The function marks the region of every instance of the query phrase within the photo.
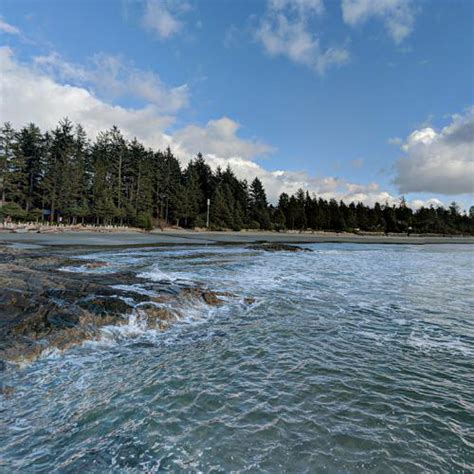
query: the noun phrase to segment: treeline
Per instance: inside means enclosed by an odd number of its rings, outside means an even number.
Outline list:
[[[149,229],[158,225],[177,225],[189,228],[207,226],[207,200],[211,200],[209,220],[212,229],[263,229],[272,230],[295,229],[403,232],[474,233],[474,208],[468,215],[461,213],[454,202],[449,209],[429,207],[414,211],[402,200],[398,206],[376,204],[373,208],[360,203],[347,204],[333,199],[328,201],[300,190],[294,195],[281,194],[277,207],[269,204],[262,182],[256,177],[251,183],[237,178],[231,168],[212,170],[200,153],[183,168],[169,148],[164,151],[156,151],[145,147],[136,139],[127,141],[116,126],[99,134],[93,142],[89,140],[83,128],[64,118],[54,130],[43,133],[36,125],[31,124],[17,131],[7,122],[0,130],[0,217],[17,220],[74,223],[131,225]]]

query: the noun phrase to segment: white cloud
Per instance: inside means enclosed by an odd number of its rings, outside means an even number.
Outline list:
[[[352,26],[360,25],[372,19],[377,19],[383,22],[389,34],[397,45],[401,43],[413,30],[415,19],[415,11],[411,4],[411,0],[342,0],[342,10],[344,22]]]
[[[402,193],[413,192],[427,192],[456,195],[466,193],[474,193],[474,106],[462,115],[454,115],[450,124],[439,131],[431,127],[428,127],[413,131],[405,141],[401,148],[406,154],[396,162],[396,170],[397,174],[395,181]]]
[[[267,10],[256,31],[256,38],[261,42],[268,53],[273,56],[283,55],[298,64],[305,65],[321,75],[330,67],[343,64],[349,60],[349,53],[345,48],[340,46],[330,47],[325,49],[321,47],[320,40],[310,29],[310,20],[315,15],[320,15],[325,11],[321,0],[269,0]]]
[[[388,144],[396,146],[402,145],[403,141],[401,138],[397,137],[393,137],[388,139]]]
[[[314,13],[318,14],[322,14],[324,11],[324,4],[323,0],[269,0],[268,5],[271,10],[281,11],[287,8],[291,9],[295,11],[301,16]]]
[[[120,57],[102,54],[94,55],[87,66],[80,65],[69,62],[56,53],[47,55],[34,58],[35,64],[39,69],[63,81],[70,81],[75,85],[81,85],[92,86],[98,94],[110,99],[126,96],[138,98],[155,105],[164,113],[174,113],[187,105],[189,100],[189,89],[186,84],[172,88],[165,85],[157,74],[153,72],[140,70],[130,63],[123,61]]]
[[[8,23],[0,16],[0,31],[4,33],[15,35],[19,35],[21,34],[20,30],[16,27]]]
[[[397,198],[385,191],[376,182],[365,185],[358,184],[334,177],[314,177],[305,172],[281,170],[271,171],[262,167],[255,159],[273,151],[272,147],[256,140],[250,140],[239,137],[239,124],[228,117],[212,120],[203,126],[189,125],[171,134],[167,131],[174,120],[174,116],[160,115],[161,110],[154,104],[135,109],[111,105],[98,98],[85,87],[66,85],[37,67],[17,62],[10,48],[0,48],[0,122],[10,121],[17,129],[32,121],[44,130],[55,128],[59,120],[66,116],[74,122],[81,123],[90,137],[94,139],[98,132],[108,129],[115,123],[127,138],[137,137],[145,146],[162,149],[169,145],[184,165],[199,151],[203,152],[207,160],[213,168],[220,166],[224,168],[229,164],[240,178],[251,181],[256,175],[262,179],[270,199],[275,203],[281,192],[295,193],[300,187],[326,199],[342,199],[347,202],[362,201],[368,204],[389,202],[391,204],[397,202]],[[461,138],[453,132],[451,136]]]
[[[174,142],[181,148],[188,151],[191,155],[199,151],[206,155],[211,155],[218,156],[223,159],[228,159],[238,157],[243,159],[250,160],[257,156],[266,155],[272,151],[271,147],[258,141],[241,139],[236,135],[241,125],[227,117],[223,117],[217,120],[210,120],[204,128],[196,125],[190,125],[176,132],[173,136]]]
[[[179,18],[183,12],[189,11],[190,7],[187,1],[179,0],[147,0],[142,21],[144,26],[158,35],[161,39],[166,39],[178,33],[182,29],[183,25],[182,21]]]
[[[433,206],[434,208],[441,207],[446,207],[446,206],[443,202],[436,198],[431,198],[426,200],[416,199],[412,200],[407,204],[414,209],[418,209],[422,207],[429,207]]]
[[[110,105],[98,99],[85,88],[61,84],[48,75],[38,72],[35,68],[20,64],[16,61],[10,48],[0,48],[0,122],[10,121],[16,128],[21,127],[30,122],[34,122],[43,129],[50,129],[55,127],[59,121],[66,116],[75,122],[81,123],[91,137],[95,137],[98,132],[109,128],[114,124],[120,127],[128,137],[138,136],[150,146],[161,147],[166,146],[166,136],[163,131],[173,122],[173,117],[160,115],[159,110],[154,104],[138,109],[133,109]]]

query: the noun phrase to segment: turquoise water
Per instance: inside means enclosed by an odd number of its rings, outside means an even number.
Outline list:
[[[168,281],[183,285],[200,282],[213,289],[230,291],[240,296],[215,309],[199,303],[178,308],[186,317],[166,333],[148,330],[146,322],[133,316],[124,328],[105,328],[100,342],[88,342],[63,354],[53,353],[27,366],[4,372],[5,384],[16,389],[12,397],[0,399],[0,471],[5,472],[158,472],[162,471],[211,472],[472,472],[474,468],[474,263],[473,246],[434,246],[311,244],[312,253],[268,253],[233,247],[214,247],[118,250],[96,253],[93,258],[110,261],[111,267],[87,271],[96,272],[130,269],[137,273],[135,290],[146,294],[149,281]],[[253,305],[244,304],[243,297],[255,297]]]

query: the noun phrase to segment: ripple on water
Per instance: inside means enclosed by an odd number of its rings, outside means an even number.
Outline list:
[[[153,297],[146,282],[167,279],[202,283],[214,289],[257,298],[251,306],[233,300],[216,309],[197,304],[177,309],[188,316],[166,332],[153,331],[134,313],[127,326],[105,328],[100,341],[88,342],[65,353],[54,352],[23,369],[9,368],[4,374],[5,383],[16,391],[1,400],[0,458],[4,471],[66,472],[89,471],[223,471],[366,472],[472,471],[474,467],[474,344],[473,299],[469,296],[474,274],[472,251],[468,246],[394,246],[325,244],[312,246],[314,253],[269,253],[231,248],[204,248],[142,249],[96,253],[87,257],[107,262],[112,269],[132,268],[138,276],[132,290]]]

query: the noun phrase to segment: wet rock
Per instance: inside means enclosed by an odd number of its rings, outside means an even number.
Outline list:
[[[161,307],[150,303],[151,304],[147,304],[141,305],[136,309],[140,316],[145,316],[147,321],[147,325],[152,328],[157,328],[161,330],[168,329],[172,322],[176,321],[178,319],[176,314],[169,309],[165,307]]]
[[[49,327],[57,329],[62,329],[71,328],[77,326],[79,322],[79,318],[77,315],[64,313],[58,312],[60,313],[51,313],[47,315],[46,320]]]
[[[219,292],[200,287],[191,287],[168,281],[150,283],[145,281],[140,287],[155,293],[153,297],[134,291],[133,287],[137,282],[137,275],[131,271],[99,274],[67,272],[59,270],[71,262],[77,266],[77,261],[64,256],[41,254],[37,251],[12,249],[0,246],[0,371],[5,370],[5,361],[31,361],[37,358],[46,350],[56,349],[65,350],[84,341],[100,337],[100,328],[105,325],[119,325],[128,323],[128,317],[136,312],[138,318],[144,318],[149,327],[165,330],[181,317],[180,308],[199,300],[210,306],[221,306],[228,298],[238,298],[233,293]],[[93,268],[108,265],[104,262],[92,262]],[[245,304],[251,304],[254,300],[246,297]],[[126,288],[120,289],[120,284]]]
[[[11,340],[9,345],[3,344],[1,346],[1,350],[2,356],[7,360],[14,362],[28,362],[37,359],[47,347],[46,344],[26,338],[17,338],[15,341]]]
[[[108,298],[93,298],[84,300],[78,303],[80,307],[81,307],[95,314],[102,316],[109,314],[118,315],[123,315],[128,314],[132,311],[133,307],[126,302],[119,298],[113,297]]]
[[[199,288],[186,288],[181,291],[182,296],[193,299],[203,300],[207,304],[211,306],[218,306],[223,304],[224,300],[219,297],[226,296],[234,296],[229,293],[225,292],[216,292]]]
[[[69,328],[65,330],[56,332],[51,335],[48,340],[49,346],[53,347],[59,350],[66,350],[75,346],[81,343],[86,340],[96,339],[99,335],[99,331],[93,327],[75,327],[73,328]]]
[[[49,333],[50,329],[50,324],[47,319],[50,312],[59,309],[53,304],[40,304],[36,305],[31,305],[23,309],[20,317],[17,316],[8,329],[8,333],[13,336],[24,336],[36,339],[43,337]]]
[[[279,251],[302,252],[310,252],[313,250],[294,245],[290,245],[282,243],[263,242],[258,244],[248,246],[247,248],[255,250],[261,250],[273,252]]]
[[[110,265],[109,264],[108,262],[96,261],[94,262],[88,262],[83,266],[89,269],[93,269],[106,267]]]
[[[4,395],[7,398],[9,398],[14,394],[15,390],[13,387],[7,386],[4,386],[0,387],[0,394]]]
[[[201,295],[203,299],[208,305],[217,306],[222,304],[223,302],[215,293],[211,292],[203,292]]]

